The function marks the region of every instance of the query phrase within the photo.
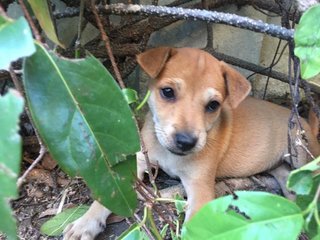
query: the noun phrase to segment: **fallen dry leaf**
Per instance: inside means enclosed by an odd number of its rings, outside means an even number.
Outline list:
[[[52,170],[57,166],[57,162],[52,158],[50,154],[46,153],[43,158],[41,164],[43,168],[48,170]]]
[[[31,180],[36,180],[37,182],[44,183],[49,186],[52,187],[54,187],[55,186],[54,181],[50,173],[50,171],[43,169],[34,168],[36,169],[32,169],[28,175],[27,174],[26,180],[30,181]]]

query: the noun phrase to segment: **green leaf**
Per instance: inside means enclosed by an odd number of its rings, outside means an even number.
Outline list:
[[[1,111],[0,118],[0,186],[1,184],[0,193],[0,214],[1,218],[0,225],[0,231],[3,231],[9,239],[17,239],[16,233],[17,231],[16,223],[12,215],[10,208],[9,199],[16,198],[18,193],[16,184],[20,169],[21,153],[21,138],[18,133],[19,127],[19,117],[23,110],[24,101],[20,94],[14,90],[10,90],[9,93],[4,96],[0,96],[0,107]]]
[[[320,233],[318,234],[311,239],[313,240],[320,240]]]
[[[127,155],[136,153],[139,149],[139,139],[132,113],[118,86],[110,74],[98,60],[92,56],[79,60],[68,60],[47,52],[42,46],[37,46],[37,52],[31,57],[24,61],[24,82],[27,97],[34,122],[50,152],[62,169],[71,175],[79,174],[83,177],[96,199],[116,214],[129,217],[133,212],[137,203],[136,194],[132,187],[136,170],[136,162],[134,156]]]
[[[168,227],[169,229],[169,224],[165,224],[161,230],[160,233],[161,237],[164,239],[167,233]]]
[[[80,205],[80,206],[68,209],[65,210],[55,216],[43,224],[40,229],[40,232],[49,236],[58,236],[62,234],[64,229],[68,224],[73,222],[79,218],[84,215],[89,208],[89,206],[85,205]]]
[[[128,88],[124,88],[123,90],[122,88],[122,93],[123,93],[126,100],[127,100],[128,104],[135,103],[138,101],[138,96],[137,92],[133,89]]]
[[[320,175],[313,177],[313,185],[311,190],[309,194],[308,195],[302,194],[297,194],[296,199],[296,204],[303,210],[305,210],[307,208],[314,198],[316,193],[317,188],[320,183]],[[320,203],[318,203],[319,207],[320,210]]]
[[[35,48],[33,40],[31,31],[28,24],[26,20],[22,17],[15,21],[0,16],[0,70],[5,69],[3,70],[8,70],[11,62],[16,60],[22,57],[30,56],[35,52]]]
[[[305,231],[308,235],[311,238],[319,233],[320,233],[320,227],[317,223],[314,215],[317,208],[320,215],[320,202],[318,201],[317,205],[314,205],[313,201],[315,197],[316,193],[317,190],[320,183],[320,175],[316,175],[313,179],[313,186],[310,193],[307,195],[297,195],[296,199],[296,203],[304,212],[308,209],[308,213],[306,213],[306,211],[304,216],[306,220],[305,221]],[[311,212],[313,215],[312,217],[310,214]]]
[[[295,31],[294,37],[295,45],[295,49],[294,51],[295,55],[299,57],[301,65],[301,72],[302,78],[307,79],[312,77],[316,75],[320,72],[320,23],[319,19],[320,13],[320,4],[314,6],[309,9],[303,14],[301,18],[298,26]]]
[[[149,239],[146,234],[142,231],[140,225],[139,225],[136,223],[132,224],[127,230],[120,235],[118,239],[121,240],[149,240]]]
[[[284,198],[264,192],[241,192],[236,192],[238,199],[233,199],[233,196],[228,196],[217,199],[207,204],[189,221],[183,226],[182,233],[183,239],[217,239],[221,240],[226,239],[238,240],[243,239],[265,239],[280,240],[284,239],[295,240],[301,231],[303,224],[303,217],[301,211],[297,205],[290,201]]]
[[[59,40],[57,34],[56,29],[51,16],[51,9],[49,8],[48,1],[46,0],[28,0],[29,3],[35,15],[38,20],[41,27],[45,32],[49,39],[60,46],[64,48],[64,46]]]
[[[184,213],[186,208],[187,202],[187,201],[183,199],[180,195],[176,195],[175,198],[174,203],[177,211],[177,215],[178,214]]]
[[[287,188],[295,192],[300,195],[308,195],[310,192],[313,186],[313,172],[319,169],[320,169],[319,162],[320,164],[320,157],[318,157],[318,158],[300,168],[295,170],[291,172],[288,178],[287,184]]]

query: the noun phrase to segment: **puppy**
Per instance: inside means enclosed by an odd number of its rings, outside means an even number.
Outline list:
[[[141,67],[152,79],[149,87],[151,94],[148,102],[150,111],[146,118],[142,133],[151,162],[158,165],[171,176],[180,178],[187,194],[188,207],[186,213],[186,221],[206,203],[212,200],[215,196],[214,188],[216,177],[245,177],[269,170],[278,165],[281,160],[288,153],[287,122],[290,114],[289,110],[268,102],[247,97],[251,89],[249,82],[239,73],[223,62],[219,61],[206,52],[197,49],[161,47],[149,50],[137,56],[138,63]],[[105,220],[111,212],[95,201],[91,207],[85,215],[66,228],[64,239],[92,239],[103,230]],[[320,146],[312,132],[318,132],[318,124],[315,120],[311,127],[305,120],[301,119],[308,142],[308,147],[314,156],[318,156],[320,152]],[[145,167],[143,154],[137,153],[138,176],[142,177]],[[294,159],[297,167],[306,163],[308,159],[306,153],[302,152]]]

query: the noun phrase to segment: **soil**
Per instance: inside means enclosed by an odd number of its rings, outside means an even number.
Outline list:
[[[52,170],[43,169],[43,164],[38,168],[34,169],[28,176],[25,183],[20,188],[19,198],[11,202],[18,224],[18,233],[19,239],[25,240],[46,239],[62,239],[62,236],[56,237],[49,237],[40,233],[40,229],[41,225],[54,216],[62,201],[63,196],[65,195],[63,209],[65,209],[81,205],[81,204],[90,205],[93,201],[90,196],[90,191],[80,177],[71,179],[57,167]],[[97,240],[108,239],[115,239],[135,221],[133,218],[126,219],[116,216],[112,216],[108,219],[105,231],[98,236]],[[177,184],[177,180],[171,179],[162,171],[157,181],[157,185],[161,188]],[[140,200],[136,213],[142,218],[143,208],[143,204]],[[162,221],[156,215],[156,221],[157,225],[164,225]],[[23,163],[26,167],[30,164]]]

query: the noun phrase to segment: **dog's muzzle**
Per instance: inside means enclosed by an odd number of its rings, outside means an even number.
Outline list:
[[[176,133],[174,139],[175,147],[180,151],[178,152],[186,153],[193,149],[196,145],[198,140],[199,139],[192,134],[186,132],[182,132],[180,133]]]

